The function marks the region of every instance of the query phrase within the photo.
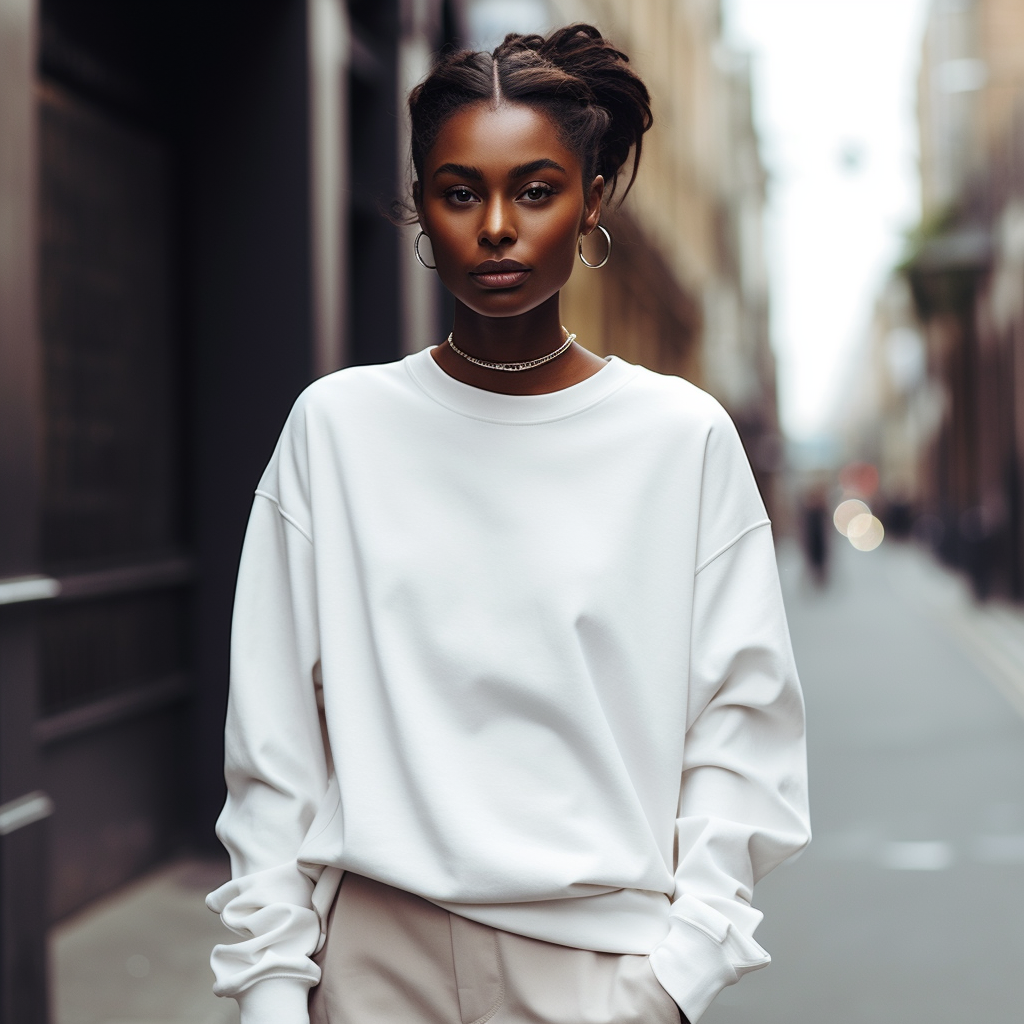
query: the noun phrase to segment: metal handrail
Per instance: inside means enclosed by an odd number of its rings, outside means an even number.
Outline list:
[[[0,836],[4,836],[50,816],[54,810],[54,802],[44,791],[34,791],[16,799],[0,805]]]
[[[195,577],[195,565],[192,559],[181,556],[144,563],[127,565],[87,572],[55,576],[41,574],[0,578],[0,605],[13,605],[36,601],[60,599],[69,600],[141,591],[190,583]]]

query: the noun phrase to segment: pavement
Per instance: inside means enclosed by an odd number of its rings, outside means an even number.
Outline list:
[[[868,1024],[949,1024],[984,1020],[988,1024],[1021,1024],[1024,1008],[1019,979],[1024,952],[1024,662],[1024,616],[1011,606],[976,604],[959,578],[942,570],[917,549],[886,542],[874,553],[857,553],[837,536],[831,585],[819,592],[806,582],[797,554],[783,548],[780,565],[793,639],[807,704],[814,840],[804,855],[778,869],[756,888],[755,903],[766,915],[757,938],[773,954],[773,964],[722,993],[702,1024]]]
[[[807,581],[797,551],[783,545],[779,563],[793,638],[807,701],[815,841],[803,855],[769,875],[757,888],[755,903],[766,915],[757,937],[773,956],[773,964],[722,993],[701,1024],[948,1024],[982,1020],[989,1024],[1022,1024],[1024,1009],[1018,978],[1024,955],[1024,611],[1011,605],[976,604],[964,584],[916,549],[886,541],[875,553],[857,553],[837,536],[829,586],[820,590]],[[209,949],[227,934],[202,898],[227,876],[224,861],[181,860],[154,873],[55,928],[52,942],[55,1024],[234,1024],[238,1018],[233,1002],[215,999],[210,991]]]
[[[233,939],[230,933],[204,904],[205,895],[230,876],[226,859],[220,860],[182,859],[159,869],[57,925],[51,933],[52,1020],[57,1024],[237,1024],[239,1016],[235,1002],[213,996],[209,954],[214,944]]]

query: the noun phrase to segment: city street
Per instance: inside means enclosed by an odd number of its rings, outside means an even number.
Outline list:
[[[1022,1012],[1018,971],[1024,956],[1024,719],[1012,702],[1022,700],[1024,624],[1019,612],[989,606],[977,610],[959,581],[917,551],[888,543],[872,554],[858,554],[836,536],[832,583],[823,593],[805,582],[798,553],[784,546],[780,559],[790,621],[808,703],[815,842],[801,858],[770,876],[757,890],[757,903],[768,915],[758,935],[775,962],[725,992],[704,1018],[706,1024],[849,1024],[1019,1024]],[[202,894],[219,880],[222,867],[177,865],[58,928],[54,945],[57,1024],[222,1024],[236,1018],[233,1006],[212,998],[206,956],[221,927],[201,904]]]
[[[593,567],[648,564],[652,550],[705,560],[706,522],[748,506],[717,416],[703,400],[662,401],[682,378],[715,400],[734,425],[778,534],[778,565],[807,707],[812,844],[754,886],[758,938],[774,961],[721,992],[702,1024],[1024,1024],[1024,200],[1024,0],[270,0],[265,4],[103,0],[0,0],[0,995],[0,1024],[239,1024],[239,1006],[212,994],[211,946],[237,940],[203,902],[231,873],[214,835],[228,775],[240,781],[221,826],[240,864],[287,858],[299,843],[278,811],[280,793],[315,802],[323,783],[307,668],[319,655],[324,723],[339,764],[342,815],[324,805],[306,850],[319,863],[335,852],[367,874],[462,901],[558,894],[570,863],[611,857],[596,882],[636,886],[650,807],[662,803],[667,844],[681,762],[634,723],[657,714],[683,745],[685,725],[642,680],[679,682],[716,646],[701,626],[689,660],[673,662],[689,611],[641,610],[631,580]],[[709,759],[752,742],[757,768],[805,806],[800,750],[786,716],[788,749],[734,733],[726,717],[709,734]],[[235,924],[277,963],[288,947],[258,880]],[[227,956],[220,981],[229,992],[253,979]],[[274,992],[260,985],[251,1016],[274,1016]],[[590,532],[572,502],[609,515]],[[684,487],[693,440],[712,438]],[[723,818],[759,814],[715,795]],[[615,525],[613,512],[636,499],[644,513]],[[421,545],[406,523],[447,528]],[[729,962],[749,964],[748,926]],[[662,545],[657,510],[675,494]],[[519,591],[537,569],[544,593]]]
[[[808,707],[814,841],[802,857],[768,877],[756,891],[756,903],[767,915],[757,937],[773,954],[774,964],[725,991],[705,1017],[706,1024],[950,1024],[968,1021],[1019,1024],[1024,1013],[1018,973],[1024,956],[1024,718],[1018,712],[1024,678],[1024,630],[1018,613],[990,607],[977,611],[958,580],[933,566],[921,553],[888,543],[871,554],[860,554],[835,535],[833,582],[823,594],[804,583],[797,553],[783,548],[780,560],[792,633]]]

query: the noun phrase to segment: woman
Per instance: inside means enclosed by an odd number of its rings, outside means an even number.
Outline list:
[[[256,494],[237,582],[227,740],[228,799],[217,830],[232,856],[233,877],[208,902],[244,940],[213,951],[218,993],[239,999],[243,1024],[527,1024],[669,1024],[699,1017],[722,987],[769,960],[752,935],[761,915],[750,906],[753,882],[807,843],[802,706],[778,586],[769,524],[733,426],[716,402],[686,382],[587,352],[559,324],[558,296],[632,149],[634,178],[650,116],[648,91],[596,29],[580,24],[543,38],[511,36],[493,52],[446,55],[411,96],[418,256],[432,264],[457,301],[449,340],[391,365],[347,369],[315,382],[298,400]]]

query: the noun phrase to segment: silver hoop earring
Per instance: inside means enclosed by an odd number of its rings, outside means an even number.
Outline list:
[[[599,223],[596,228],[605,236],[607,243],[607,250],[605,255],[601,261],[595,264],[589,263],[584,256],[583,247],[583,236],[581,235],[579,240],[578,247],[579,257],[584,266],[590,269],[600,269],[607,263],[610,257],[612,246],[612,237],[606,228]]]
[[[429,270],[436,270],[436,264],[430,264],[424,261],[419,249],[420,238],[425,237],[425,232],[420,230],[417,235],[414,242],[414,249],[415,255],[419,263],[425,268]]]

